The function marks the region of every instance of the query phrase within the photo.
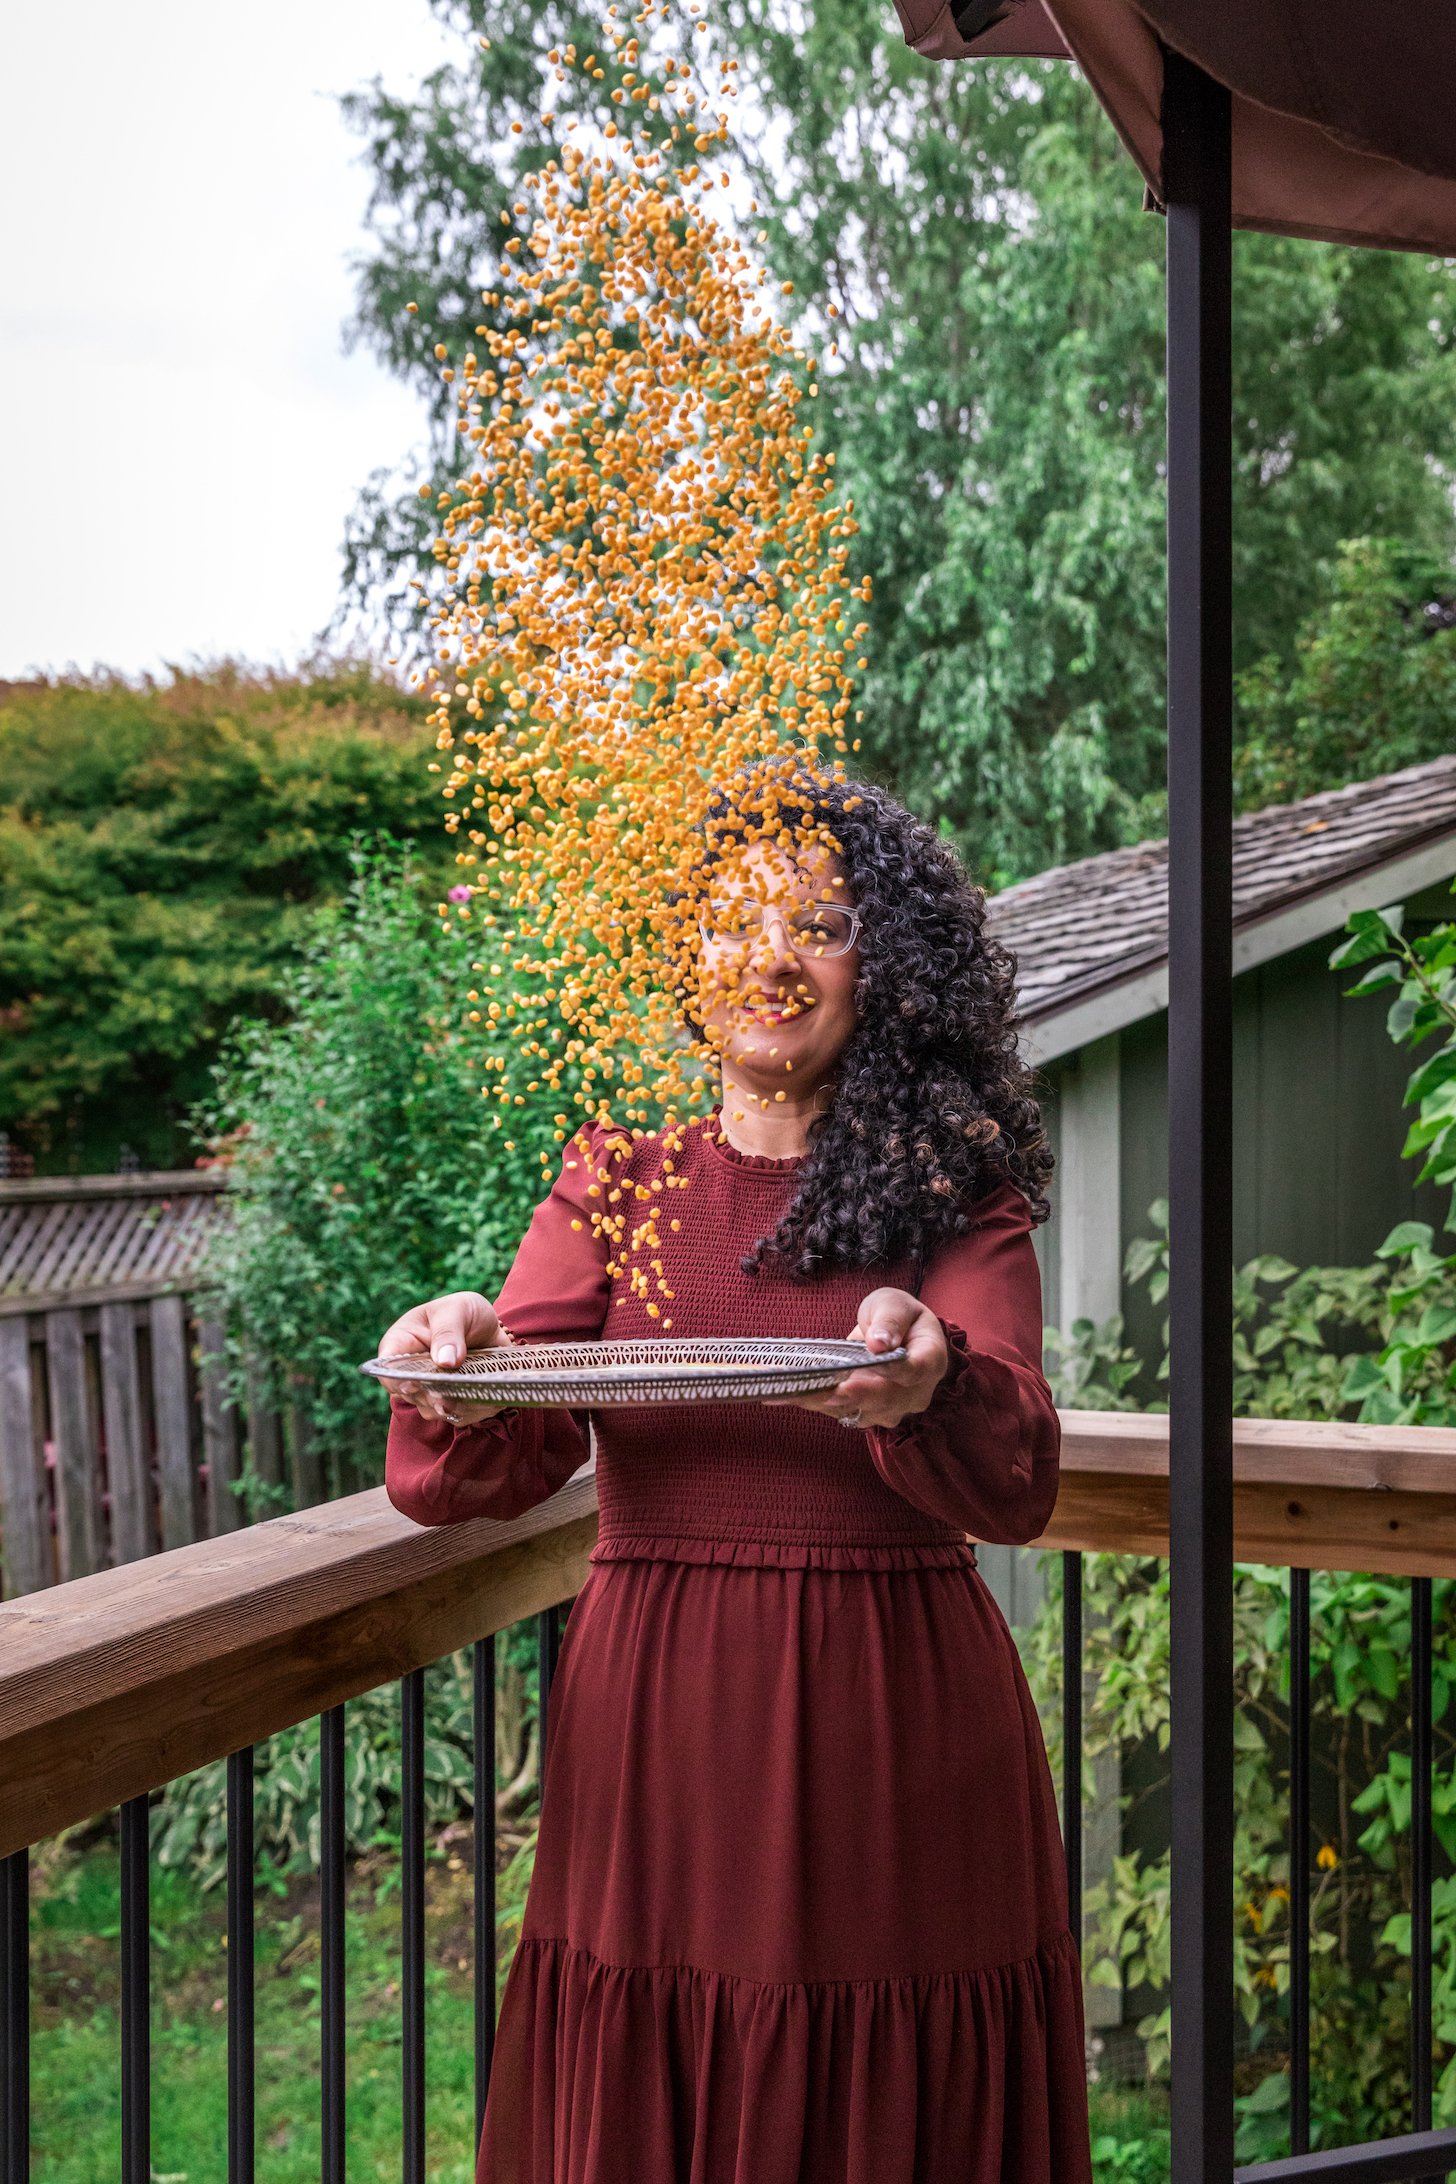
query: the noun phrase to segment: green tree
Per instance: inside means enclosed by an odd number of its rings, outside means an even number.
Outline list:
[[[190,1157],[185,1111],[203,1093],[224,1029],[238,1017],[276,1011],[283,968],[297,957],[313,908],[340,895],[347,879],[349,834],[388,826],[444,872],[448,864],[422,706],[364,668],[341,663],[290,676],[256,675],[228,666],[137,686],[118,678],[68,679],[0,688],[0,1126],[35,1153],[43,1169],[111,1168],[124,1141],[148,1164],[169,1165]]]
[[[1163,769],[1162,223],[1142,212],[1139,179],[1083,80],[1060,63],[934,67],[908,52],[882,0],[811,0],[791,17],[780,0],[726,0],[701,43],[741,57],[740,162],[760,208],[754,223],[775,276],[792,281],[806,347],[840,346],[821,377],[820,428],[861,522],[856,571],[875,583],[861,731],[870,768],[955,835],[993,885],[1158,827]],[[1379,534],[1448,560],[1454,543],[1448,480],[1456,455],[1456,265],[1247,235],[1238,239],[1235,421],[1238,495],[1236,596],[1241,664],[1291,657],[1299,622],[1318,602],[1342,539]],[[460,35],[493,41],[437,72],[414,101],[367,92],[350,103],[375,171],[374,250],[361,272],[357,332],[420,388],[438,424],[431,460],[444,462],[446,413],[430,344],[468,340],[503,237],[515,176],[549,148],[542,107],[583,94],[579,76],[552,83],[549,47],[593,28],[553,2],[524,18],[493,0],[433,0]],[[352,538],[356,587],[399,596],[425,519],[381,479],[362,503]]]
[[[1392,540],[1350,541],[1340,552],[1330,599],[1300,626],[1292,665],[1272,653],[1240,678],[1242,733],[1236,764],[1238,799],[1247,810],[1304,797],[1322,788],[1357,781],[1443,755],[1452,748],[1456,706],[1456,573],[1451,566]]]

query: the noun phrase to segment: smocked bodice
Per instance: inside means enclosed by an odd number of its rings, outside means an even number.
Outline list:
[[[931,1257],[920,1293],[946,1329],[950,1366],[928,1408],[892,1429],[857,1430],[796,1404],[672,1404],[601,1408],[593,1416],[600,1525],[595,1561],[632,1558],[877,1568],[972,1560],[968,1539],[1033,1538],[1055,1499],[1057,1422],[1040,1368],[1040,1289],[1025,1203],[1008,1184],[971,1207],[969,1232]],[[910,1264],[838,1270],[809,1281],[796,1280],[771,1255],[752,1273],[741,1264],[758,1238],[772,1233],[793,1198],[798,1163],[736,1153],[709,1119],[666,1138],[584,1133],[567,1145],[558,1182],[537,1211],[497,1303],[501,1321],[517,1340],[720,1335],[848,1336],[870,1290],[911,1285]],[[396,1504],[426,1522],[515,1513],[565,1481],[587,1454],[580,1422],[565,1412],[526,1412],[490,1423],[452,1428],[396,1402],[387,1478]]]

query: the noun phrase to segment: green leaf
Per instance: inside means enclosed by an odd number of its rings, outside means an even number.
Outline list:
[[[1417,1105],[1444,1085],[1456,1078],[1456,1041],[1424,1061],[1412,1074],[1407,1083],[1404,1097],[1406,1105]]]
[[[1401,971],[1399,965],[1387,959],[1374,965],[1353,985],[1343,990],[1346,997],[1355,997],[1400,983]]]
[[[1434,1231],[1429,1224],[1412,1220],[1398,1223],[1376,1249],[1377,1258],[1386,1258],[1413,1251],[1418,1248],[1431,1249]]]
[[[1408,989],[1401,992],[1387,1010],[1386,1025],[1390,1038],[1398,1044],[1405,1039],[1415,1024],[1422,1005],[1420,995],[1415,991]]]
[[[1376,912],[1365,910],[1353,913],[1347,921],[1347,930],[1351,937],[1337,946],[1329,956],[1329,967],[1336,970],[1349,968],[1388,952],[1390,944],[1390,933]]]
[[[1416,1333],[1416,1342],[1431,1347],[1443,1344],[1456,1336],[1456,1304],[1431,1304],[1423,1314]]]

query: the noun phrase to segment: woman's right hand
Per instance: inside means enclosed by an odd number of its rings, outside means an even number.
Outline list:
[[[429,1357],[435,1369],[455,1369],[469,1350],[499,1346],[513,1339],[501,1326],[491,1302],[477,1292],[456,1292],[414,1307],[389,1328],[380,1342],[380,1357],[416,1352]],[[457,1424],[473,1423],[496,1416],[510,1405],[479,1403],[438,1393],[407,1381],[391,1382],[392,1391],[411,1401],[422,1416]]]

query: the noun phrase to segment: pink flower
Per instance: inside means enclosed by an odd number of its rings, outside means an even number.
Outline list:
[[[467,884],[458,884],[448,889],[448,899],[454,902],[468,902],[471,898],[474,890]]]

